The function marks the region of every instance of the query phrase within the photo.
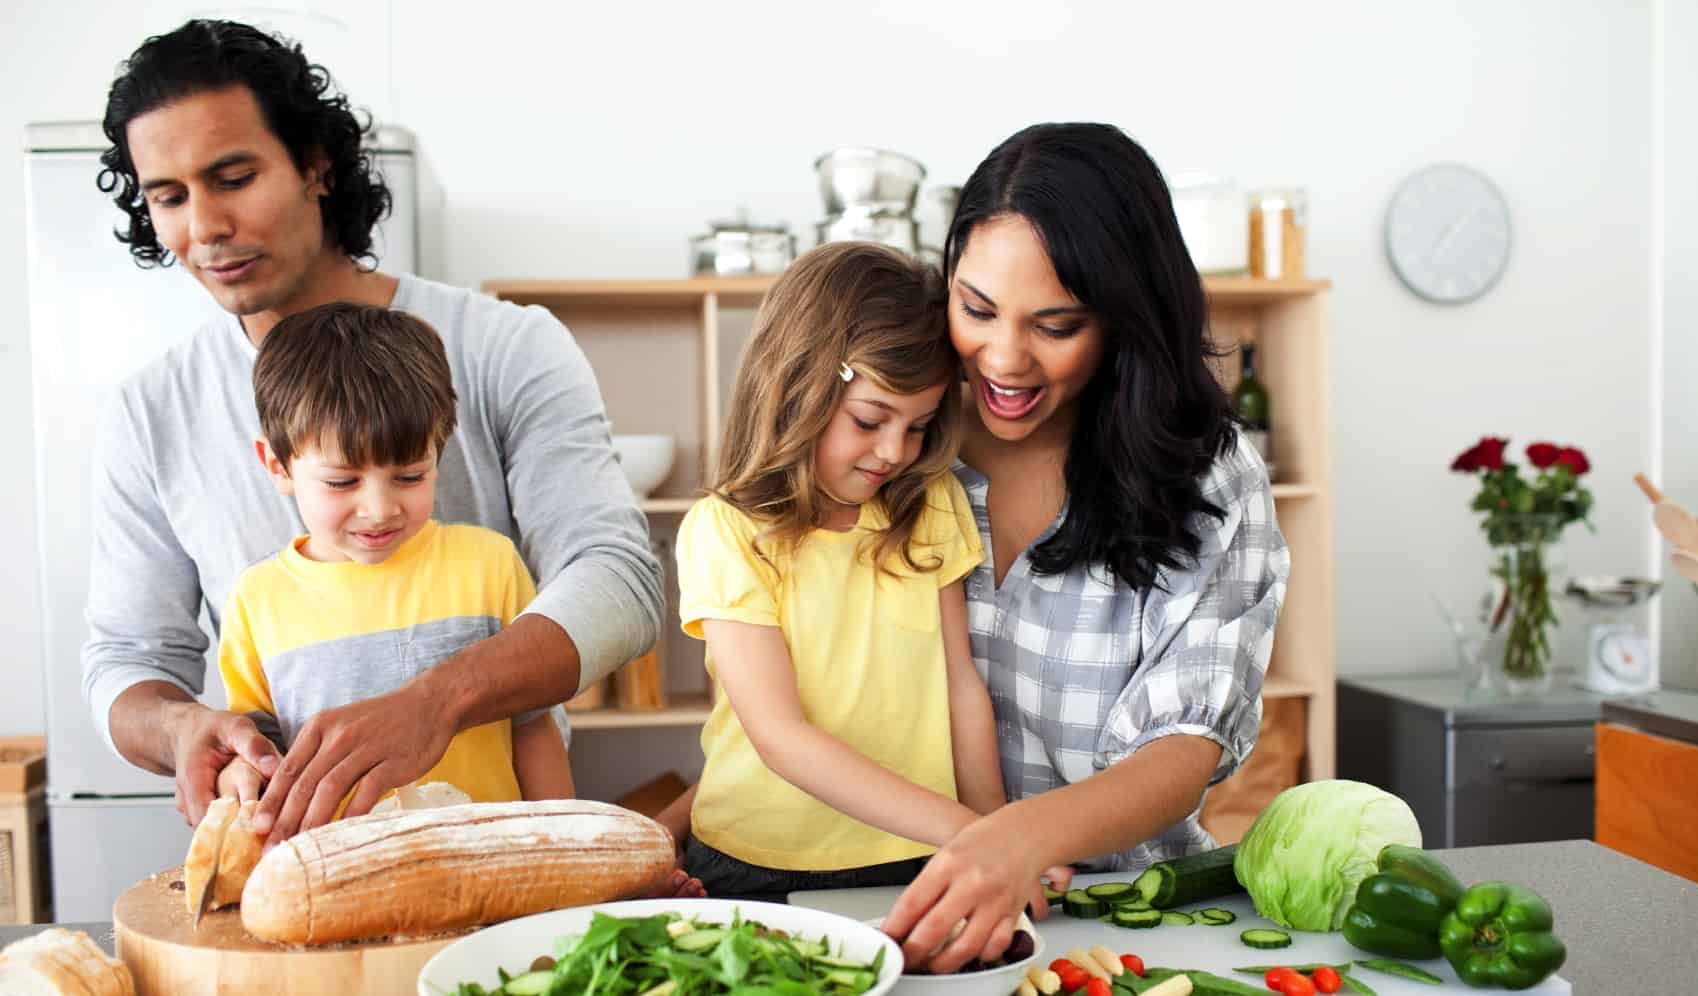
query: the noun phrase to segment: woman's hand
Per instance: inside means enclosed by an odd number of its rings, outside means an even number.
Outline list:
[[[952,972],[973,958],[991,959],[1001,955],[1009,944],[1019,914],[1028,906],[1036,920],[1044,917],[1048,909],[1039,875],[1049,875],[1052,886],[1064,890],[1071,881],[1071,868],[1049,867],[1032,845],[1032,834],[1021,832],[1020,823],[1008,817],[1009,807],[967,825],[930,859],[923,871],[899,898],[884,922],[884,931],[901,943],[909,966],[928,965],[936,973]],[[957,938],[939,951],[958,921],[966,921]]]

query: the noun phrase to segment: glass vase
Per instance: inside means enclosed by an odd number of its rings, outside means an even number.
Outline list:
[[[1527,515],[1502,518],[1499,528],[1493,530],[1488,569],[1490,580],[1489,593],[1482,603],[1482,623],[1486,633],[1480,649],[1485,681],[1495,693],[1515,698],[1542,695],[1552,685],[1553,637],[1557,621],[1555,606],[1566,565],[1560,540],[1562,523],[1556,516]]]

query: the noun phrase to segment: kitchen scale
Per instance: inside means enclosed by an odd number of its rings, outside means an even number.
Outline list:
[[[1655,580],[1608,576],[1588,576],[1570,579],[1564,593],[1583,607],[1590,621],[1583,666],[1577,670],[1577,685],[1604,694],[1642,693],[1657,688],[1659,683],[1657,663],[1651,655],[1648,638],[1630,618],[1630,610],[1649,601],[1660,589],[1661,583]]]

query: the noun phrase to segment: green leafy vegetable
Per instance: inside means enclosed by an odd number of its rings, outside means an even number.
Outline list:
[[[857,996],[875,985],[883,962],[884,950],[870,962],[858,962],[831,953],[829,940],[813,941],[789,938],[738,916],[731,925],[696,926],[671,913],[641,918],[619,918],[596,913],[584,935],[557,939],[554,967],[510,978],[500,971],[501,985],[492,990],[471,982],[462,982],[451,996],[664,996],[736,994],[750,996]]]
[[[1387,844],[1421,845],[1420,829],[1412,811],[1401,799],[1374,786],[1347,780],[1324,780],[1299,785],[1282,792],[1266,807],[1238,845],[1234,865],[1235,875],[1249,893],[1259,914],[1283,926],[1299,930],[1328,931],[1340,928],[1361,880],[1375,871],[1378,854]]]

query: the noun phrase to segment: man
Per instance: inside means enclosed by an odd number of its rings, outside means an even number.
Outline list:
[[[218,771],[239,755],[267,778],[255,824],[275,841],[328,821],[350,791],[349,816],[366,812],[386,791],[415,780],[436,764],[457,731],[559,704],[653,644],[663,607],[659,568],[648,547],[646,523],[614,459],[604,408],[589,365],[568,332],[548,313],[369,267],[373,227],[389,208],[390,194],[359,145],[364,129],[320,68],[309,64],[301,51],[251,27],[230,22],[194,21],[139,46],[108,93],[101,185],[129,218],[121,238],[141,265],[183,265],[225,311],[124,384],[102,421],[93,477],[95,520],[83,686],[97,725],[122,757],[176,780],[179,809],[195,824],[211,800]],[[514,539],[540,585],[537,599],[512,624],[385,695],[322,713],[301,729],[283,757],[248,718],[198,705],[209,638],[196,619],[204,605],[215,630],[235,576],[305,531],[291,503],[278,495],[251,454],[259,430],[250,382],[256,347],[281,318],[332,299],[399,308],[424,318],[443,336],[459,398],[459,427],[443,450],[435,509],[439,519],[482,524]]]

